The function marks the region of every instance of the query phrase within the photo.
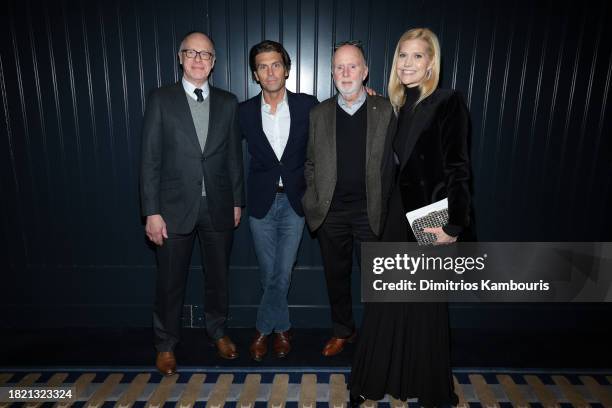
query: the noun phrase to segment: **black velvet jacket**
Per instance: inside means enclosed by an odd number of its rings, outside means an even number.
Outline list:
[[[463,237],[470,223],[471,197],[470,192],[470,169],[468,139],[470,124],[468,111],[460,94],[453,90],[439,89],[415,106],[414,115],[407,128],[399,129],[397,137],[407,137],[403,146],[404,151],[396,152],[400,160],[399,180],[398,180],[405,211],[409,211],[432,203],[447,197],[449,206],[449,224],[443,228],[450,235]]]

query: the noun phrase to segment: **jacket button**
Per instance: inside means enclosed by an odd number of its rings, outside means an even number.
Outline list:
[[[202,185],[202,181],[201,180],[196,183],[200,186]]]
[[[422,180],[418,183],[422,186],[426,185],[425,184],[425,181]]]
[[[419,157],[421,160],[424,160],[425,158],[423,154],[420,154]]]
[[[279,162],[279,166],[283,166],[284,165],[283,162]]]

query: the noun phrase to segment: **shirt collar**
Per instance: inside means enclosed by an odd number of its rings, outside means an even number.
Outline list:
[[[184,89],[188,96],[189,96],[195,100],[197,100],[197,96],[194,92],[194,91],[197,87],[191,83],[183,77],[182,80],[182,84]],[[208,98],[210,91],[208,81],[206,81],[200,88],[203,92],[203,98],[206,99]]]
[[[271,105],[265,102],[264,96],[262,91],[261,96],[261,107],[264,112],[269,113],[271,109]],[[284,92],[283,99],[282,99],[277,106],[277,113],[279,109],[280,108],[284,106],[283,104],[288,104],[288,102],[287,91],[285,87]]]
[[[345,99],[344,98],[341,93],[338,93],[338,105],[342,107],[342,108],[354,110],[357,109],[365,102],[367,94],[363,86],[360,91],[360,93],[356,100],[349,106]]]

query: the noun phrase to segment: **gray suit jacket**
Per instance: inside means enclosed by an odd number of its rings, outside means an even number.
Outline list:
[[[169,232],[178,233],[187,233],[193,230],[197,221],[203,178],[205,183],[209,212],[215,231],[234,229],[234,207],[244,206],[243,163],[241,136],[238,125],[238,105],[236,97],[232,93],[210,86],[210,116],[208,134],[204,150],[201,150],[185,92],[180,81],[175,84],[159,88],[151,92],[147,101],[142,133],[142,155],[140,185],[143,216],[161,214],[165,221]]]
[[[302,202],[309,228],[314,231],[321,226],[329,210],[336,185],[337,169],[336,140],[336,113],[337,97],[332,97],[313,108],[310,115],[310,125],[308,147],[304,173],[306,182],[306,189]],[[385,98],[378,96],[367,96],[366,177],[367,209],[370,226],[375,234],[380,235],[387,210],[387,202],[393,183],[394,162],[391,143],[395,133],[396,119],[390,102]]]

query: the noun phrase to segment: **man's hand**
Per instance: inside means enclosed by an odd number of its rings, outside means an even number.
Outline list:
[[[453,243],[457,241],[457,237],[453,237],[445,233],[441,227],[437,227],[435,228],[425,228],[424,227],[423,232],[427,233],[431,233],[435,235],[436,236],[436,240],[433,245],[440,244],[444,244]]]
[[[234,225],[236,228],[240,224],[241,216],[241,207],[234,207]]]
[[[366,93],[370,96],[375,96],[377,95],[376,91],[366,86],[364,86]]]
[[[165,222],[160,214],[153,215],[147,216],[145,229],[147,237],[154,243],[159,246],[163,246],[163,238],[167,239],[168,237],[166,226]]]

